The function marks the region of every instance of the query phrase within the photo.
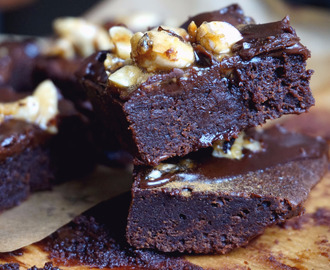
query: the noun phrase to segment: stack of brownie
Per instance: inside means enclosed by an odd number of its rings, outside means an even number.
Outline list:
[[[112,27],[109,31],[115,47],[109,51],[99,51],[85,60],[78,75],[93,106],[102,134],[100,143],[106,148],[115,142],[131,153],[134,159],[132,198],[127,227],[127,242],[138,249],[151,248],[166,252],[211,253],[224,253],[246,244],[252,239],[263,232],[266,227],[300,214],[309,192],[327,170],[327,144],[322,140],[288,132],[279,126],[264,130],[254,129],[269,119],[274,119],[286,114],[299,114],[306,111],[315,103],[308,84],[312,71],[306,69],[306,61],[311,54],[300,42],[288,18],[272,23],[256,25],[251,17],[246,17],[239,6],[232,5],[218,11],[200,14],[191,18],[179,28],[161,26],[143,33],[139,32],[134,34],[124,27]]]

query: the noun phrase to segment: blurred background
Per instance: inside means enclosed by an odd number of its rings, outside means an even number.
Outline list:
[[[286,15],[290,15],[291,21],[302,41],[312,52],[312,58],[309,62],[310,67],[317,71],[313,79],[313,84],[320,88],[323,83],[324,79],[328,79],[328,69],[330,65],[330,54],[328,49],[330,42],[330,0],[230,0],[113,0],[0,0],[0,36],[7,38],[9,34],[35,36],[52,36],[52,22],[56,17],[71,16],[83,16],[95,22],[118,21],[133,25],[143,25],[153,26],[161,24],[177,26],[191,16],[201,12],[215,10],[233,3],[238,3],[243,7],[245,14],[254,18],[257,23],[262,23],[280,20]]]

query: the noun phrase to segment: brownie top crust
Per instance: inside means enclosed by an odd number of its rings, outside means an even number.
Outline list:
[[[173,160],[153,168],[135,168],[136,181],[134,185],[136,188],[145,189],[171,190],[184,193],[197,192],[216,192],[220,190],[224,193],[232,195],[247,194],[255,194],[252,196],[271,196],[288,198],[293,204],[297,204],[305,200],[311,188],[316,184],[301,178],[304,173],[312,176],[313,172],[303,168],[314,161],[325,164],[316,166],[326,167],[328,147],[327,143],[321,138],[314,138],[296,133],[289,132],[278,126],[263,131],[249,130],[248,135],[252,138],[261,142],[263,150],[255,153],[245,150],[243,158],[239,160],[220,158],[212,156],[212,149],[205,149],[189,155],[184,159]],[[319,177],[314,177],[316,182]]]

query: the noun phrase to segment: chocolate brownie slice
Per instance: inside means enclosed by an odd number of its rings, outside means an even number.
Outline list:
[[[207,31],[208,24],[200,26],[192,24],[188,27],[189,37],[182,33],[183,29],[167,29],[163,27],[145,33],[133,35],[131,40],[132,46],[131,59],[123,59],[118,56],[118,49],[97,54],[86,61],[78,74],[95,109],[96,116],[102,125],[105,141],[112,141],[114,137],[133,154],[135,165],[157,165],[163,160],[176,156],[183,156],[193,151],[211,146],[214,141],[221,139],[229,140],[245,129],[262,124],[268,119],[273,119],[285,114],[306,112],[314,102],[309,86],[309,81],[312,71],[306,69],[306,60],[309,56],[309,52],[300,42],[294,30],[290,25],[288,17],[281,21],[262,25],[251,24],[251,19],[245,17],[241,9],[234,5],[213,13],[203,14],[202,19],[229,22],[233,25],[219,23],[229,28],[228,40],[234,35],[241,36],[230,48],[225,47],[226,53],[218,52],[209,39],[203,40],[203,31]],[[162,41],[166,49],[167,39],[173,39],[173,48],[169,44],[169,49],[162,54],[157,52],[155,48],[165,34],[169,35]]]
[[[328,147],[325,141],[307,136],[289,132],[278,126],[264,131],[249,131],[250,136],[258,141],[262,142],[263,150],[256,153],[247,151],[242,159],[236,160],[214,157],[208,149],[202,150],[183,159],[159,165],[153,168],[143,167],[135,167],[134,182],[132,190],[132,202],[128,218],[127,233],[127,241],[136,248],[152,248],[166,252],[211,253],[226,253],[234,248],[245,245],[252,239],[263,232],[267,227],[298,215],[303,211],[303,203],[306,199],[311,189],[320,179],[327,170],[328,162]]]
[[[31,101],[32,96],[22,99],[32,93],[26,92],[17,93],[10,87],[1,87],[0,92],[1,120],[0,127],[0,211],[15,206],[28,197],[30,193],[35,191],[49,189],[53,183],[63,181],[75,177],[81,176],[91,171],[94,166],[94,151],[88,128],[88,124],[82,115],[77,112],[72,102],[64,99],[60,99],[57,104],[58,114],[46,124],[53,127],[56,126],[57,132],[51,132],[44,126],[31,122],[26,121],[20,117],[19,119],[14,119],[13,115],[3,115],[6,110],[15,111],[13,104],[19,100],[19,105],[21,109]],[[31,112],[27,108],[24,112],[28,117]],[[43,105],[39,104],[34,105],[38,108]],[[39,120],[44,116],[39,115]],[[54,110],[49,107],[48,110]]]
[[[50,188],[50,183],[54,178],[54,173],[51,167],[50,162],[49,141],[52,135],[42,130],[35,125],[15,120],[10,120],[0,124],[0,211],[18,204],[23,200],[27,198],[31,191],[33,191]]]

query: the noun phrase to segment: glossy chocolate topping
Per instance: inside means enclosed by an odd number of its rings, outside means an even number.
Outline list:
[[[188,168],[179,164],[179,169],[173,172],[168,172],[162,175],[158,178],[152,181],[148,180],[147,176],[153,169],[147,170],[143,177],[141,175],[140,188],[149,188],[162,186],[172,181],[203,181],[208,182],[228,180],[232,177],[246,174],[250,172],[260,171],[283,164],[294,161],[310,159],[316,159],[322,157],[327,151],[328,147],[325,141],[319,138],[314,138],[296,133],[292,133],[287,131],[283,128],[277,126],[267,130],[259,132],[255,130],[250,130],[247,135],[261,142],[263,146],[263,150],[256,153],[246,151],[244,157],[240,160],[236,160],[212,157],[210,149],[191,154],[187,157],[192,161],[193,166]]]
[[[239,5],[235,4],[234,4],[227,7],[211,12],[207,12],[199,14],[190,18],[179,27],[181,27],[187,29],[189,24],[193,21],[195,22],[197,26],[201,25],[203,22],[220,21],[224,21],[229,23],[235,26],[241,24],[250,24],[254,22],[252,18],[245,16],[243,11]]]
[[[243,60],[249,60],[261,54],[272,53],[272,56],[282,57],[283,51],[289,54],[298,54],[303,56],[305,60],[310,57],[310,53],[308,49],[299,42],[299,38],[296,34],[295,30],[290,26],[290,21],[288,17],[286,17],[281,21],[263,24],[251,24],[240,27],[239,29],[244,38],[235,44],[234,44],[232,49],[234,53],[237,53]]]
[[[52,135],[36,126],[36,125],[17,120],[7,120],[0,125],[0,161],[5,159],[16,153],[19,153],[28,147],[32,147],[41,144],[45,143]]]

